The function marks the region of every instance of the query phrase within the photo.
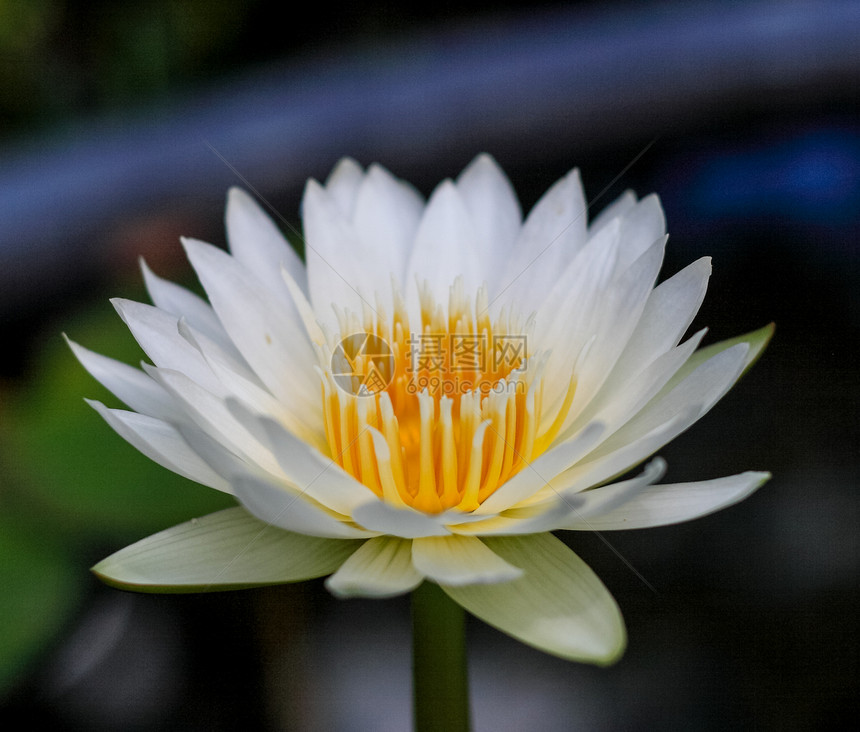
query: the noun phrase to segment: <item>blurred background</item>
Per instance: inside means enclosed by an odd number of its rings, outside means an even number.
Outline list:
[[[705,254],[715,258],[710,291],[693,329],[707,325],[711,342],[776,322],[776,337],[760,362],[705,420],[662,451],[672,482],[710,478],[750,469],[770,470],[775,478],[746,502],[710,517],[674,527],[607,534],[604,538],[655,588],[652,592],[597,535],[569,534],[564,538],[597,572],[621,604],[631,637],[627,656],[609,670],[575,665],[536,652],[473,620],[469,627],[475,730],[838,729],[856,719],[858,574],[858,232],[860,228],[860,5],[856,2],[519,3],[473,2],[416,6],[366,0],[304,7],[289,14],[272,0],[136,0],[0,0],[0,543],[0,724],[22,720],[60,730],[406,730],[410,717],[408,601],[336,601],[317,582],[210,596],[138,596],[105,588],[87,570],[95,561],[149,533],[230,504],[222,496],[170,474],[135,453],[82,402],[84,396],[118,404],[81,369],[61,340],[61,331],[93,350],[135,363],[142,355],[108,303],[109,296],[144,299],[137,257],[142,256],[158,274],[194,285],[177,240],[185,234],[223,244],[223,203],[229,185],[253,186],[294,227],[305,178],[323,178],[342,155],[382,164],[429,194],[435,182],[458,173],[478,151],[491,152],[508,172],[526,211],[557,178],[579,165],[594,213],[626,189],[661,194],[671,235],[663,277]]]

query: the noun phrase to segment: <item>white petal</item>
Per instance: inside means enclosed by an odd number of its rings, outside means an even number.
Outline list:
[[[527,217],[512,253],[512,258],[501,280],[501,287],[510,287],[510,295],[515,299],[525,313],[531,312],[542,300],[548,288],[566,268],[586,243],[587,219],[586,204],[578,169],[574,169],[549,189],[536,204]]]
[[[637,324],[662,263],[666,240],[663,236],[656,241],[633,263],[622,273],[604,293],[594,326],[594,340],[586,358],[582,360],[578,368],[576,393],[568,420],[572,421],[575,417],[589,402],[605,381],[622,352]]]
[[[236,401],[230,400],[227,405],[232,414],[239,420],[243,427],[270,446],[283,473],[298,489],[320,503],[343,515],[351,515],[356,507],[366,502],[373,494],[370,489],[357,481],[332,460],[289,432],[284,427],[270,419],[254,415]]]
[[[496,271],[495,276],[486,271],[481,276],[489,281],[491,297],[495,295],[497,282],[519,234],[522,218],[520,206],[510,181],[492,157],[486,154],[481,154],[475,158],[457,179],[456,186],[470,215],[476,236],[476,246],[480,260],[485,267]]]
[[[318,421],[321,417],[317,380],[313,370],[316,359],[300,318],[294,306],[286,307],[280,299],[270,296],[251,274],[224,251],[196,240],[182,239],[189,257],[223,325],[244,358],[267,388],[294,414]]]
[[[309,180],[306,186],[302,204],[305,241],[309,297],[318,318],[333,330],[337,330],[338,325],[331,304],[361,314],[363,306],[373,306],[373,293],[362,290],[364,266],[360,256],[360,246],[357,233],[326,192],[315,180]]]
[[[362,168],[353,158],[342,158],[330,174],[325,183],[325,189],[346,219],[351,220],[358,191],[365,174]]]
[[[181,372],[213,392],[224,393],[224,388],[196,349],[187,342],[178,332],[178,318],[155,307],[123,299],[115,299],[111,302],[143,350],[156,366]]]
[[[562,528],[578,530],[614,530],[644,528],[673,524],[701,517],[743,500],[769,479],[771,474],[762,472],[746,472],[737,475],[706,481],[652,486],[638,493],[621,505],[603,513],[587,517],[586,521],[574,520]],[[594,490],[595,494],[612,486]]]
[[[330,514],[300,494],[294,491],[260,478],[246,474],[234,476],[231,480],[236,496],[245,508],[261,520],[284,529],[312,536],[335,538],[368,538],[375,534],[354,527]]]
[[[547,364],[544,404],[553,404],[562,398],[568,386],[571,369],[580,359],[586,346],[594,340],[603,301],[614,271],[619,243],[619,230],[617,222],[605,227],[599,235],[591,239],[565,271],[560,275],[536,314],[535,336],[539,343],[550,344],[552,350]],[[576,293],[576,297],[571,297],[570,293]]]
[[[229,394],[226,398],[237,398],[255,412],[267,415],[288,427],[294,434],[318,447],[324,447],[326,443],[322,424],[315,424],[315,420],[306,416],[300,418],[290,412],[264,388],[255,375],[242,363],[236,362],[228,352],[221,351],[217,345],[200,334],[195,332],[182,321],[178,324],[180,334],[199,351]]]
[[[414,568],[411,559],[411,541],[394,537],[377,537],[367,541],[345,561],[338,571],[326,580],[326,587],[335,595],[341,597],[363,596],[368,597],[389,597],[409,592],[420,584],[424,577]]]
[[[426,280],[437,302],[447,304],[450,289],[457,277],[462,276],[465,292],[475,292],[482,281],[481,261],[475,244],[477,236],[470,216],[460,194],[454,184],[449,180],[440,184],[432,194],[425,210],[416,234],[414,248],[410,256],[405,279],[406,286],[411,294],[410,302],[414,305],[417,300],[415,291],[416,277],[419,285]]]
[[[741,373],[745,373],[757,360],[772,337],[774,332],[774,325],[772,323],[757,330],[712,344],[696,351],[692,356],[665,386],[660,396],[664,393],[673,389],[704,363],[712,359],[717,355],[744,343],[748,348]]]
[[[317,538],[284,531],[266,525],[239,508],[231,508],[181,524],[144,539],[117,552],[93,567],[93,572],[107,583],[124,589],[146,592],[199,592],[241,588],[306,580],[332,573],[358,546],[358,542]]]
[[[194,327],[225,347],[234,348],[211,306],[200,297],[181,286],[157,276],[150,269],[142,258],[140,263],[147,290],[154,305],[163,311],[172,315],[178,319],[183,317]]]
[[[265,471],[280,476],[281,472],[271,451],[238,422],[227,408],[224,400],[201,387],[181,373],[165,369],[151,369],[147,370],[164,387],[183,408],[184,413],[203,431],[215,439],[226,449]]]
[[[588,232],[589,237],[592,236],[607,224],[614,219],[622,216],[635,206],[637,202],[637,198],[635,194],[632,190],[627,190],[616,199],[605,207],[593,220],[589,227]]]
[[[624,443],[605,453],[601,445],[595,453],[600,452],[600,457],[592,460],[590,456],[552,480],[539,492],[532,497],[532,501],[543,501],[558,492],[574,493],[588,489],[606,482],[626,472],[654,453],[698,420],[702,413],[702,404],[693,404],[667,420],[661,425],[629,442]]]
[[[560,541],[548,533],[522,537],[492,537],[484,540],[488,547],[508,562],[523,569],[524,574],[521,578],[498,584],[455,586],[442,585],[445,592],[468,611],[491,625],[525,643],[544,651],[567,659],[606,665],[618,659],[624,650],[626,635],[622,618],[616,603],[605,587],[589,567]]]
[[[645,197],[629,210],[620,218],[621,226],[621,245],[618,264],[620,272],[641,256],[652,243],[666,235],[666,226],[665,217],[659,199],[654,193]]]
[[[548,530],[553,531],[577,522],[585,524],[591,516],[602,515],[629,500],[636,494],[662,478],[666,471],[666,462],[659,457],[650,461],[639,475],[623,481],[586,490],[580,485],[575,484],[570,487],[564,486],[562,481],[558,480],[550,487],[535,497],[535,501],[521,510],[527,513],[549,506],[569,505],[575,507],[565,516],[560,516],[560,520]]]
[[[692,355],[705,333],[704,329],[680,345],[659,357],[640,372],[624,381],[616,379],[615,371],[603,385],[595,398],[590,402],[586,411],[578,417],[578,421],[590,421],[595,419],[608,425],[606,437],[627,422],[656,395]]]
[[[242,474],[249,471],[259,472],[261,468],[248,459],[237,454],[232,450],[226,447],[214,437],[198,427],[194,422],[189,420],[175,424],[176,428],[186,442],[218,475],[227,477]]]
[[[657,428],[695,404],[701,404],[699,418],[720,398],[725,394],[741,373],[748,350],[747,344],[737,344],[703,363],[691,374],[671,388],[665,388],[629,422],[598,448],[589,458],[607,453],[636,439],[640,436]]]
[[[308,336],[313,343],[318,346],[325,346],[327,342],[326,336],[319,322],[310,302],[286,270],[281,269],[281,274],[303,323]]]
[[[477,538],[468,536],[449,536],[420,538],[414,540],[412,546],[412,561],[417,570],[430,579],[438,583],[450,586],[457,586],[471,584],[488,584],[510,581],[523,575],[522,570],[502,559]]]
[[[174,426],[158,419],[134,412],[107,408],[103,403],[92,400],[86,400],[119,435],[148,458],[171,471],[196,482],[227,493],[232,493],[232,489],[226,480],[218,474],[192,450]]]
[[[556,489],[562,486],[580,490],[599,484],[623,472],[655,452],[702,417],[728,390],[741,374],[748,355],[749,347],[747,343],[738,343],[708,360],[682,381],[671,388],[667,386],[626,425],[617,431],[578,464],[552,482],[552,487]],[[678,377],[676,373],[670,384]]]
[[[571,496],[553,503],[546,502],[533,514],[526,516],[515,515],[521,510],[516,508],[503,514],[489,517],[471,516],[474,520],[468,523],[449,523],[448,528],[454,534],[467,536],[518,535],[535,534],[554,530],[568,521],[575,515],[576,509],[584,502],[579,496]]]
[[[180,414],[168,393],[158,384],[141,370],[89,350],[66,338],[67,342],[77,359],[91,375],[134,411],[161,419],[177,419]]]
[[[437,517],[406,508],[399,509],[385,503],[381,500],[371,500],[357,507],[352,514],[354,521],[369,530],[406,538],[445,536],[451,534]]]
[[[303,290],[307,292],[306,272],[303,264],[294,250],[272,220],[249,194],[238,188],[234,187],[229,190],[225,219],[230,250],[235,259],[243,265],[273,294],[284,300],[286,293],[280,274],[281,267],[286,269]]]
[[[689,326],[703,301],[711,271],[711,258],[705,257],[693,263],[656,287],[650,294],[638,323],[614,369],[611,379],[615,383],[622,382],[677,345]]]
[[[373,305],[379,295],[388,317],[393,314],[391,286],[392,278],[403,288],[407,261],[410,254],[415,235],[423,210],[423,199],[414,189],[393,177],[388,171],[377,165],[371,165],[357,193],[353,222],[361,246],[360,257],[365,275],[362,289],[374,296]]]

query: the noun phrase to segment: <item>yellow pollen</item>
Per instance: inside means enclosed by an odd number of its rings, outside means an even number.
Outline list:
[[[389,320],[379,307],[374,314],[367,308],[360,320],[352,314],[339,312],[342,355],[341,363],[348,364],[349,376],[329,369],[323,372],[321,398],[330,457],[387,503],[432,514],[451,509],[470,513],[501,486],[546,450],[564,427],[577,385],[572,376],[565,396],[549,415],[542,412],[541,360],[529,349],[529,325],[505,310],[491,322],[485,288],[481,288],[472,304],[466,299],[460,278],[452,285],[447,310],[433,301],[426,286],[420,291],[420,326],[411,331],[405,306],[396,292],[393,317]]]

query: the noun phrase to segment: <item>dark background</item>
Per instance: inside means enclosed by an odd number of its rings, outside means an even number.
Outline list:
[[[572,664],[538,653],[475,621],[469,626],[472,697],[476,730],[837,729],[856,719],[858,559],[857,448],[858,223],[860,219],[860,121],[858,115],[860,4],[836,2],[561,4],[478,3],[411,7],[370,1],[314,8],[283,21],[279,2],[131,2],[0,2],[0,529],[0,719],[72,730],[407,729],[410,715],[408,601],[334,601],[318,582],[211,596],[136,596],[102,587],[86,570],[94,561],[142,536],[225,505],[223,497],[171,475],[136,454],[81,402],[84,395],[115,403],[77,364],[58,336],[62,331],[94,350],[135,362],[141,356],[107,301],[108,297],[144,298],[136,261],[141,254],[160,275],[191,282],[177,239],[187,234],[222,244],[223,197],[231,184],[252,185],[294,226],[305,178],[323,178],[342,155],[380,162],[427,193],[483,150],[493,154],[509,174],[526,211],[559,176],[578,165],[595,212],[627,188],[662,196],[671,236],[663,277],[705,254],[715,258],[709,294],[693,327],[710,326],[709,342],[776,322],[776,336],[760,362],[704,420],[664,450],[671,482],[705,479],[751,469],[772,471],[774,478],[746,502],[699,521],[663,529],[564,536],[605,581],[624,611],[631,641],[625,658],[607,670]],[[650,590],[614,553],[622,555],[657,591]]]

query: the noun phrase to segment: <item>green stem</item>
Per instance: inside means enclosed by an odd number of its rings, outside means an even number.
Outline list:
[[[426,581],[412,593],[414,719],[416,732],[467,732],[470,728],[469,700],[465,635],[465,611],[448,597],[437,584]]]

